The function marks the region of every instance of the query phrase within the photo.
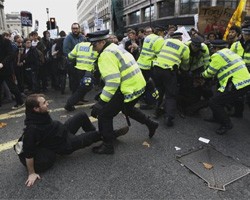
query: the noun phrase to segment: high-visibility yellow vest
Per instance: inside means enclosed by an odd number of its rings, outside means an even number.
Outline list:
[[[192,63],[189,63],[190,72],[191,71],[193,71],[201,67],[203,67],[204,71],[209,65],[210,61],[210,57],[209,50],[206,44],[202,43],[201,44],[201,50],[198,55],[193,56],[192,58],[190,56],[190,60],[192,59]],[[189,41],[185,43],[190,49],[191,47],[190,48],[191,45],[191,41]]]
[[[101,76],[105,83],[105,85],[100,96],[101,99],[106,102],[109,102],[119,87],[124,97],[124,102],[129,102],[137,98],[143,94],[145,90],[146,82],[138,65],[133,56],[128,52],[122,48],[113,43],[112,43],[106,47],[100,55],[98,59],[98,65]]]
[[[155,60],[161,49],[164,42],[164,40],[162,37],[155,34],[151,34],[146,37],[145,37],[140,55],[137,61],[138,64],[141,69],[146,70],[150,70],[152,66],[153,61]]]
[[[230,49],[234,52],[238,54],[238,55],[242,57],[245,62],[247,66],[250,66],[250,52],[246,52],[245,51],[240,41],[237,41],[232,44]],[[248,50],[250,51],[250,49]]]
[[[96,61],[98,54],[98,52],[97,51],[93,51],[93,47],[90,42],[81,42],[76,45],[72,51],[68,54],[68,58],[72,60],[74,59],[76,60],[76,64],[75,68],[79,69],[80,70],[93,71],[94,69],[94,62]]]
[[[189,48],[181,41],[180,40],[171,38],[172,39],[166,39],[164,44],[161,50],[156,59],[155,64],[156,65],[161,68],[173,70],[173,66],[176,65],[177,65],[179,68],[181,63],[182,65],[181,67],[185,70],[189,69],[188,68],[190,52]]]
[[[218,51],[211,56],[211,62],[209,66],[202,74],[205,78],[209,78],[214,76],[216,75],[220,85],[221,86],[217,89],[221,92],[225,92],[224,91],[227,85],[228,80],[232,77],[232,82],[237,90],[238,90],[247,86],[250,85],[250,75],[246,66],[245,63],[241,57],[229,49],[228,48],[224,48],[224,49]]]

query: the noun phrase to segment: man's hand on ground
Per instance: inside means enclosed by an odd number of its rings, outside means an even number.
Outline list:
[[[27,181],[25,183],[26,186],[29,187],[33,186],[35,182],[37,179],[41,179],[39,175],[35,173],[31,174],[29,174]]]

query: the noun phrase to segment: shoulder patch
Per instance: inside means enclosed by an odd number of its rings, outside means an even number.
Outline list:
[[[81,46],[79,50],[80,51],[89,52],[90,47],[85,46]]]
[[[167,46],[174,49],[178,50],[180,47],[180,46],[170,41],[169,40],[166,44],[166,46]]]

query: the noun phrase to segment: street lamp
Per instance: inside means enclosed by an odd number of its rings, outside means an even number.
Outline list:
[[[49,8],[46,8],[47,16],[48,18],[49,28],[51,31],[51,24],[49,16]]]
[[[150,0],[149,11],[149,16],[150,28],[151,26],[151,5],[152,1]]]

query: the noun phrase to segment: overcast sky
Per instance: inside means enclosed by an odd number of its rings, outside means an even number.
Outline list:
[[[56,19],[57,24],[59,27],[59,31],[63,30],[67,33],[71,31],[71,25],[73,22],[77,22],[77,4],[78,0],[5,0],[4,3],[4,10],[5,14],[9,14],[12,12],[28,11],[32,13],[33,23],[33,29],[31,30],[34,30],[34,24],[35,20],[39,20],[39,29],[38,31],[40,36],[42,36],[42,32],[47,29],[46,28],[46,21],[48,20],[48,16],[45,8],[49,8],[49,17],[55,17]]]

